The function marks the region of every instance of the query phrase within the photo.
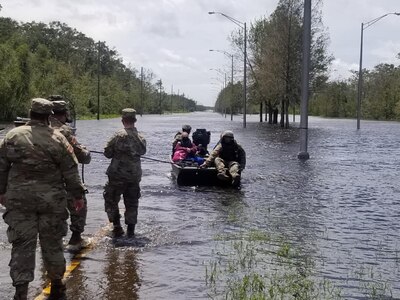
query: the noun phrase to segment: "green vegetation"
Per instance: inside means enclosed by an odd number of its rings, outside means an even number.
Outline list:
[[[381,120],[400,120],[400,65],[396,66],[392,64],[379,64],[372,70],[363,70],[363,89],[361,111],[362,117],[366,119]],[[313,94],[309,104],[311,114],[329,117],[338,117],[343,118],[354,117],[356,114],[356,104],[358,81],[358,73],[354,73],[353,77],[347,80],[328,82],[323,85]],[[400,59],[400,53],[396,57]]]
[[[301,255],[286,241],[280,239],[274,240],[265,232],[253,230],[247,233],[242,232],[236,235],[226,235],[224,241],[219,235],[217,246],[213,253],[216,258],[207,265],[205,277],[209,298],[214,299],[230,299],[241,300],[250,299],[254,300],[275,299],[341,299],[341,291],[326,280],[317,280],[313,275],[313,264],[311,258],[305,255]]]
[[[30,99],[36,97],[46,97],[52,94],[61,94],[72,103],[79,118],[96,116],[98,109],[98,92],[100,96],[100,115],[118,115],[123,107],[133,107],[142,113],[184,112],[207,109],[197,105],[195,101],[182,95],[169,95],[164,91],[161,80],[154,82],[156,76],[149,70],[144,70],[143,74],[131,66],[126,66],[123,62],[117,51],[108,47],[105,42],[97,42],[65,24],[58,22],[52,22],[48,24],[32,22],[28,23],[19,23],[9,18],[0,18],[0,104],[2,108],[0,112],[0,120],[11,120],[18,116],[27,116]]]
[[[299,113],[301,86],[303,0],[280,0],[274,12],[269,16],[262,17],[250,23],[248,37],[248,113],[265,113],[269,123],[279,123],[283,127],[289,127],[289,113]],[[309,114],[328,117],[356,118],[356,105],[358,72],[348,79],[328,81],[328,70],[334,57],[328,53],[329,36],[322,22],[322,1],[317,1],[313,4],[312,19],[310,93]],[[366,119],[383,120],[400,120],[400,66],[391,64],[379,64],[372,70],[363,70],[362,117]],[[231,108],[234,114],[242,110],[242,82],[234,83],[233,96],[230,83],[220,92],[215,107],[216,111],[230,113]],[[243,31],[231,33],[232,46],[235,53],[235,69],[239,72],[234,77],[238,79],[242,76],[243,54]],[[400,59],[400,53],[396,56]]]

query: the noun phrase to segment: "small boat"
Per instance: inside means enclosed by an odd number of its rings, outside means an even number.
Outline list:
[[[14,121],[14,126],[17,127],[24,125],[29,121],[30,121],[30,118],[17,117]]]
[[[203,168],[199,168],[198,163],[190,161],[174,162],[170,158],[172,169],[172,173],[175,178],[178,185],[187,186],[232,186],[230,181],[223,181],[217,178],[217,169],[214,167]]]
[[[172,168],[172,173],[176,180],[178,185],[187,186],[217,186],[232,187],[232,180],[223,181],[217,177],[218,172],[215,166],[204,168],[200,168],[198,162],[193,160],[185,160],[177,162],[174,162],[170,156],[170,161]],[[193,143],[197,146],[199,150],[197,155],[204,160],[208,157],[208,152],[207,147],[210,142],[210,132],[205,129],[196,129],[192,136],[193,138]],[[240,188],[240,183],[234,187]]]

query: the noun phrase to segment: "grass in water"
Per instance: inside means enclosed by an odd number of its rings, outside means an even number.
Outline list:
[[[327,281],[317,282],[312,275],[313,264],[310,259],[298,254],[287,241],[273,241],[269,235],[261,231],[252,230],[246,233],[234,234],[216,237],[218,249],[213,251],[217,258],[206,266],[206,283],[209,289],[209,299],[229,299],[242,300],[249,299],[253,300],[278,299],[341,299],[340,291]]]

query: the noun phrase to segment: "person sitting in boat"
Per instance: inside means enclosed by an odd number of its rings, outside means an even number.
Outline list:
[[[211,153],[210,155],[200,167],[202,168],[209,167],[214,163],[216,167],[218,172],[217,176],[219,180],[227,181],[231,180],[233,186],[238,186],[240,182],[241,171],[245,168],[246,162],[246,155],[244,150],[240,144],[238,144],[234,138],[234,135],[232,131],[224,131],[221,135],[220,141]]]
[[[192,129],[190,125],[183,125],[182,127],[182,131],[179,131],[175,134],[174,139],[172,143],[172,154],[174,154],[175,150],[175,148],[178,142],[182,140],[182,133],[186,132],[188,135],[188,137]]]
[[[187,132],[183,132],[182,131],[179,142],[178,140],[174,149],[174,152],[172,160],[175,162],[179,162],[191,157],[194,157],[197,151],[197,147],[193,144],[189,137],[189,135]]]

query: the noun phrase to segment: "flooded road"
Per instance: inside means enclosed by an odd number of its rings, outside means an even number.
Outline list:
[[[399,189],[400,123],[363,121],[360,130],[356,131],[356,120],[309,119],[309,146],[310,160],[302,162],[297,159],[299,148],[298,128],[286,130],[258,122],[258,116],[249,116],[247,128],[243,130],[241,117],[234,117],[234,121],[212,113],[192,113],[179,115],[157,115],[138,117],[137,128],[145,135],[148,145],[147,157],[167,161],[173,137],[183,124],[190,124],[193,129],[204,128],[211,131],[211,148],[215,145],[221,132],[228,129],[234,131],[235,137],[247,152],[247,166],[243,174],[241,191],[208,187],[180,187],[175,184],[170,164],[142,159],[143,177],[136,238],[115,243],[110,237],[111,227],[105,214],[102,193],[106,179],[105,170],[110,162],[101,155],[93,154],[92,162],[85,166],[84,177],[88,191],[88,219],[84,236],[93,240],[93,248],[79,260],[80,264],[69,276],[67,286],[69,299],[225,299],[237,299],[233,285],[242,282],[241,276],[258,274],[266,283],[275,288],[286,284],[287,292],[282,299],[294,299],[303,285],[312,285],[316,291],[310,292],[305,299],[400,299]],[[95,121],[77,121],[78,140],[92,150],[101,151],[109,137],[122,126],[119,119]],[[9,275],[8,264],[11,246],[7,243],[5,222],[0,223],[0,299],[11,299],[14,292]],[[40,258],[38,254],[35,281],[31,283],[29,292],[31,300],[40,295],[45,284]],[[73,256],[66,252],[66,257],[69,262]]]

